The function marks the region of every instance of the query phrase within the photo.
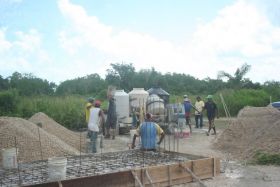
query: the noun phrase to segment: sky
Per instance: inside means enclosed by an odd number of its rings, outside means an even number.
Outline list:
[[[217,77],[218,72],[222,70],[232,74],[245,63],[251,65],[251,69],[245,77],[250,79],[254,82],[280,81],[280,0],[222,0],[216,1],[194,0],[39,0],[0,0],[0,75],[6,78],[16,71],[22,73],[31,73],[38,77],[58,84],[63,81],[97,73],[105,79],[107,69],[111,68],[110,63],[132,63],[137,70],[154,68],[162,73],[185,73],[200,79]]]

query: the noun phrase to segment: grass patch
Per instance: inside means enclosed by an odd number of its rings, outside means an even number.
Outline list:
[[[265,165],[280,165],[280,154],[273,154],[261,152],[260,151],[256,153],[254,157],[255,161],[256,164]]]

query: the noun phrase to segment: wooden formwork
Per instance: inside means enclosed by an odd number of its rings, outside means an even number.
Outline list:
[[[73,179],[56,182],[46,183],[42,184],[32,185],[29,187],[78,187],[76,186],[83,187],[99,187],[103,186],[114,187],[126,187],[143,186],[148,187],[153,186],[162,187],[175,185],[188,183],[194,181],[198,179],[208,179],[214,177],[220,173],[220,159],[216,158],[201,158],[199,159],[186,161],[174,164],[166,165],[154,166],[139,168],[137,169],[99,175],[87,177]],[[187,171],[189,168],[189,172]]]

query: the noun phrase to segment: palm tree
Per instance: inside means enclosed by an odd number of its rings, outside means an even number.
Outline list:
[[[245,74],[247,74],[251,67],[251,65],[249,65],[246,63],[245,62],[242,66],[235,71],[234,76],[233,76],[228,73],[224,71],[219,71],[218,74],[218,79],[225,78],[229,79],[228,80],[227,84],[228,82],[229,87],[236,89],[241,88],[243,83]]]

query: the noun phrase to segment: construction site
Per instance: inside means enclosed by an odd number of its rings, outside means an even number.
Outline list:
[[[129,93],[119,90],[114,91],[114,95],[118,117],[117,135],[114,140],[103,138],[102,134],[98,135],[97,153],[93,154],[89,152],[87,132],[83,130],[77,131],[72,131],[64,127],[42,112],[34,114],[29,120],[13,117],[0,117],[0,149],[2,149],[0,171],[0,187],[17,186],[51,187],[98,186],[279,186],[280,180],[280,167],[247,165],[258,151],[263,151],[269,153],[279,153],[280,147],[280,111],[271,106],[265,107],[246,107],[241,110],[237,117],[229,117],[216,120],[217,135],[206,136],[208,125],[205,116],[203,128],[193,129],[192,134],[186,125],[181,103],[170,104],[168,100],[170,94],[159,88],[153,88],[147,91],[140,88],[135,88]],[[140,123],[144,121],[144,114],[148,112],[155,116],[154,120],[160,125],[166,134],[162,142],[156,151],[143,151],[139,149],[141,142],[138,138],[135,149],[131,149],[132,138],[135,132],[132,122],[132,112],[138,111]],[[193,120],[190,124],[194,125]]]

